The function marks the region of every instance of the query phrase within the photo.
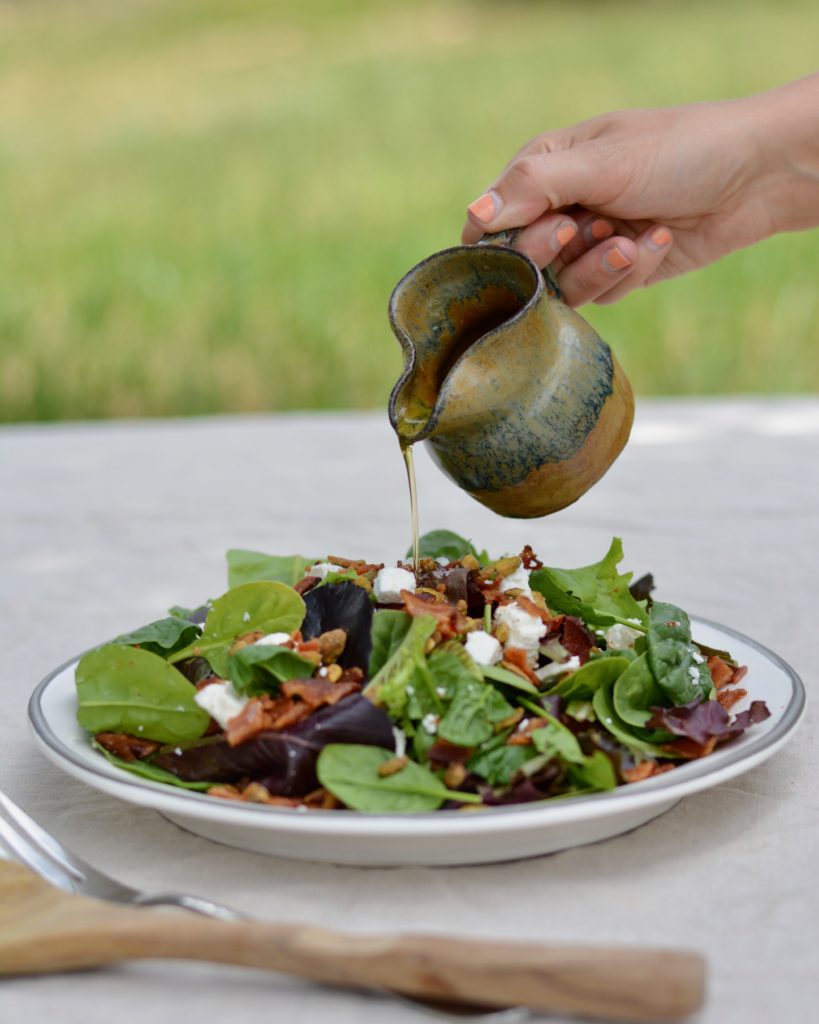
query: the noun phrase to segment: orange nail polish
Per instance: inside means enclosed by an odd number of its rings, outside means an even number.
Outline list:
[[[614,246],[605,256],[604,263],[608,270],[614,272],[618,272],[632,265],[632,261],[625,256],[618,247]]]
[[[589,229],[590,233],[595,240],[601,241],[610,237],[614,232],[613,226],[607,221],[603,219],[595,219],[591,224]]]
[[[574,239],[577,234],[577,228],[571,224],[564,224],[554,233],[554,237],[558,246],[562,248],[564,246]]]
[[[468,209],[475,218],[483,223],[488,223],[493,220],[500,208],[499,198],[495,192],[487,192],[468,206]]]
[[[656,228],[650,233],[649,238],[650,244],[652,248],[659,249],[668,245],[672,240],[672,233],[666,228],[661,226]]]

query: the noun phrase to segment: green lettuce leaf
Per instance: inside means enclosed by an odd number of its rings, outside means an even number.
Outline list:
[[[276,581],[292,586],[304,577],[305,566],[315,561],[300,555],[279,556],[243,549],[229,549],[226,554],[228,566],[228,584],[230,589],[244,584],[259,581]]]
[[[281,682],[293,679],[310,679],[316,667],[313,662],[286,648],[269,644],[252,644],[244,647],[228,658],[228,677],[237,693],[248,695],[275,692]]]
[[[573,570],[544,567],[531,573],[530,587],[542,593],[551,610],[579,617],[591,626],[604,627],[619,623],[640,627],[647,623],[647,614],[643,603],[635,601],[628,589],[633,573],[618,574],[617,566],[624,556],[620,538],[614,538],[608,552],[600,562]]]
[[[427,671],[424,650],[427,641],[435,630],[437,624],[434,616],[424,615],[412,618],[412,622],[403,638],[369,683],[364,692],[373,703],[384,708],[393,719],[400,720],[406,711],[409,698],[408,687],[412,685],[414,673]]]
[[[186,646],[199,635],[199,627],[185,618],[172,615],[166,618],[157,620],[128,633],[118,636],[112,643],[123,645],[136,646],[165,658]]]

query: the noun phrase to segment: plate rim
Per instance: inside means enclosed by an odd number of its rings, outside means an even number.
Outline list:
[[[606,818],[634,806],[649,806],[716,786],[766,760],[788,740],[803,719],[807,700],[806,689],[799,675],[780,655],[740,631],[707,618],[691,615],[691,621],[713,628],[748,645],[780,669],[791,682],[791,696],[774,728],[722,758],[718,766],[709,767],[707,758],[687,763],[682,769],[699,769],[680,779],[675,771],[607,792],[570,797],[563,800],[490,807],[475,815],[455,810],[441,810],[412,814],[350,812],[338,815],[319,810],[275,807],[217,800],[195,790],[166,792],[157,783],[128,776],[117,778],[86,763],[54,733],[42,708],[43,696],[53,680],[79,661],[86,651],[65,661],[47,674],[34,689],[28,703],[28,722],[40,750],[61,770],[108,795],[164,813],[266,830],[337,837],[397,837],[404,833],[426,838],[472,835],[493,829],[500,818],[509,824],[553,827],[588,818]]]

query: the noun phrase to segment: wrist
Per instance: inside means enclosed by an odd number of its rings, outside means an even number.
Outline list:
[[[748,125],[753,135],[756,170],[756,200],[765,205],[772,233],[807,229],[819,225],[819,73],[747,100]]]

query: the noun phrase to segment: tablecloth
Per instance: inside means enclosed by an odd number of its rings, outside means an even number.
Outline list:
[[[26,702],[35,684],[50,668],[103,639],[156,617],[173,603],[192,604],[225,589],[223,553],[227,547],[396,559],[408,545],[409,513],[403,462],[383,412],[306,414],[6,427],[0,430],[0,626],[3,656],[0,680],[0,786],[54,834],[100,867],[139,887],[189,890],[271,919],[301,921],[361,931],[406,929],[514,939],[679,946],[702,950],[710,964],[709,999],[696,1024],[761,1024],[775,1018],[794,1024],[816,1020],[819,929],[817,738],[812,694],[817,676],[816,578],[819,564],[819,399],[642,400],[631,442],[605,478],[574,506],[541,521],[500,520],[449,484],[421,451],[417,457],[422,528],[450,527],[499,553],[530,542],[548,565],[580,566],[601,557],[613,534],[623,537],[628,567],[654,573],[662,597],[742,631],[777,651],[802,675],[809,692],[808,713],[794,741],[753,773],[684,800],[661,818],[625,836],[524,862],[475,867],[386,869],[339,867],[267,857],[221,846],[182,831],[159,815],[104,796],[63,774],[39,754],[26,728]],[[152,961],[85,974],[1,981],[0,1018],[4,1022],[94,1024],[116,1020],[176,1024],[180,1018],[323,1024],[422,1024],[424,1012],[382,997],[345,993],[259,972]]]

